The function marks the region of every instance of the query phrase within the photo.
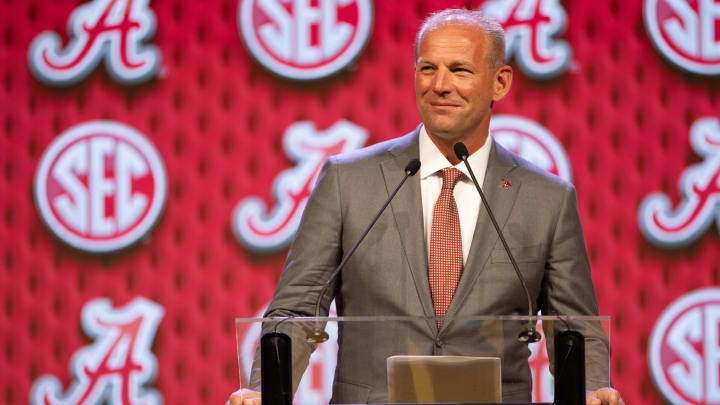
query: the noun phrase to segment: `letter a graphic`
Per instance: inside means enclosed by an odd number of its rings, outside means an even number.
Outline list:
[[[679,191],[682,199],[674,209],[670,199],[665,193],[656,192],[649,195],[643,200],[638,211],[638,216],[640,228],[647,239],[657,245],[670,248],[683,247],[697,240],[711,225],[715,220],[720,230],[720,120],[714,117],[707,117],[696,120],[690,131],[690,143],[696,153],[704,158],[703,162],[692,165],[685,169],[679,182]]]
[[[160,63],[160,53],[154,46],[142,44],[155,33],[155,16],[148,6],[149,0],[94,0],[75,9],[69,19],[68,28],[70,40],[65,48],[61,50],[61,41],[57,32],[47,31],[41,33],[32,41],[28,55],[29,68],[37,79],[50,85],[65,86],[73,84],[85,78],[96,66],[104,56],[107,71],[114,80],[126,84],[135,84],[149,80],[157,73]]]
[[[150,350],[159,324],[164,314],[164,310],[160,305],[143,298],[137,298],[124,307],[115,310],[108,299],[95,299],[85,305],[82,316],[82,325],[87,335],[95,339],[92,344],[77,351],[73,357],[70,370],[74,381],[64,394],[58,378],[52,375],[42,376],[35,381],[30,396],[30,403],[34,405],[86,405],[103,403],[113,405],[162,405],[162,398],[157,391],[145,387],[154,380],[157,373],[156,359]]]
[[[363,145],[367,137],[366,130],[346,120],[340,120],[331,127],[323,131],[318,131],[313,122],[307,121],[296,122],[286,129],[283,140],[286,153],[298,165],[285,170],[276,177],[273,186],[274,203],[269,206],[259,197],[249,196],[239,202],[234,211],[231,226],[238,240],[247,247],[256,252],[273,252],[287,247],[297,231],[306,204],[312,191],[323,164],[329,156],[357,149]]]

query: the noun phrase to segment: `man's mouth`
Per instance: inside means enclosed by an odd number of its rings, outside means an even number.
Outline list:
[[[434,107],[460,107],[460,105],[458,104],[451,103],[435,102],[431,102],[430,105]]]

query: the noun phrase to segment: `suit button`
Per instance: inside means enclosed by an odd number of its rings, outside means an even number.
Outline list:
[[[443,346],[443,342],[439,339],[435,341],[435,347],[437,348],[441,348]]]

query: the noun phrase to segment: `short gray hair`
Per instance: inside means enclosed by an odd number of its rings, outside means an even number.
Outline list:
[[[415,40],[414,47],[415,61],[417,59],[420,41],[425,34],[438,28],[451,25],[464,25],[471,28],[478,29],[486,33],[490,45],[487,51],[488,63],[491,68],[496,68],[502,66],[505,60],[505,37],[504,30],[500,24],[495,20],[485,15],[480,10],[456,9],[446,9],[432,14],[426,18],[417,33]]]

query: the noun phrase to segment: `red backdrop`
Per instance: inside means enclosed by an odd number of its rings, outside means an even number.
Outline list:
[[[367,145],[412,131],[419,121],[413,98],[412,41],[421,19],[431,11],[451,6],[478,6],[482,1],[374,1],[374,20],[369,41],[351,68],[324,80],[301,84],[271,74],[251,58],[238,32],[238,0],[179,1],[153,0],[150,5],[157,18],[157,31],[152,41],[163,57],[159,75],[146,83],[129,87],[112,80],[101,63],[88,77],[67,88],[56,89],[32,78],[26,58],[31,40],[43,30],[56,30],[67,43],[67,18],[80,1],[4,0],[0,6],[0,190],[0,298],[0,403],[27,403],[33,381],[42,374],[58,375],[65,390],[72,380],[68,369],[73,352],[92,342],[79,326],[82,307],[92,298],[107,297],[118,307],[141,295],[160,304],[166,310],[152,347],[158,362],[156,385],[167,403],[222,403],[238,384],[233,318],[253,315],[270,299],[287,251],[254,254],[236,240],[230,225],[233,209],[242,198],[255,195],[272,206],[272,184],[278,173],[294,165],[281,148],[284,129],[299,120],[312,120],[322,131],[343,118],[369,131]],[[567,152],[570,161],[602,315],[612,316],[612,378],[628,403],[662,403],[648,371],[646,355],[649,334],[659,314],[674,299],[690,290],[717,284],[720,273],[720,239],[714,226],[687,248],[666,250],[647,242],[638,228],[637,214],[641,199],[655,190],[668,194],[675,206],[680,200],[676,184],[687,165],[701,161],[689,144],[689,128],[696,119],[718,114],[718,81],[687,74],[665,61],[651,44],[642,20],[642,2],[614,1],[560,2],[568,15],[566,32],[558,37],[568,42],[573,52],[570,68],[555,79],[542,81],[526,76],[512,61],[516,74],[511,95],[495,106],[495,113],[518,115],[536,121],[552,132]],[[128,249],[107,255],[80,253],[52,236],[35,209],[31,190],[40,155],[63,130],[97,118],[115,120],[134,127],[152,141],[163,158],[169,179],[166,209],[147,238]]]

